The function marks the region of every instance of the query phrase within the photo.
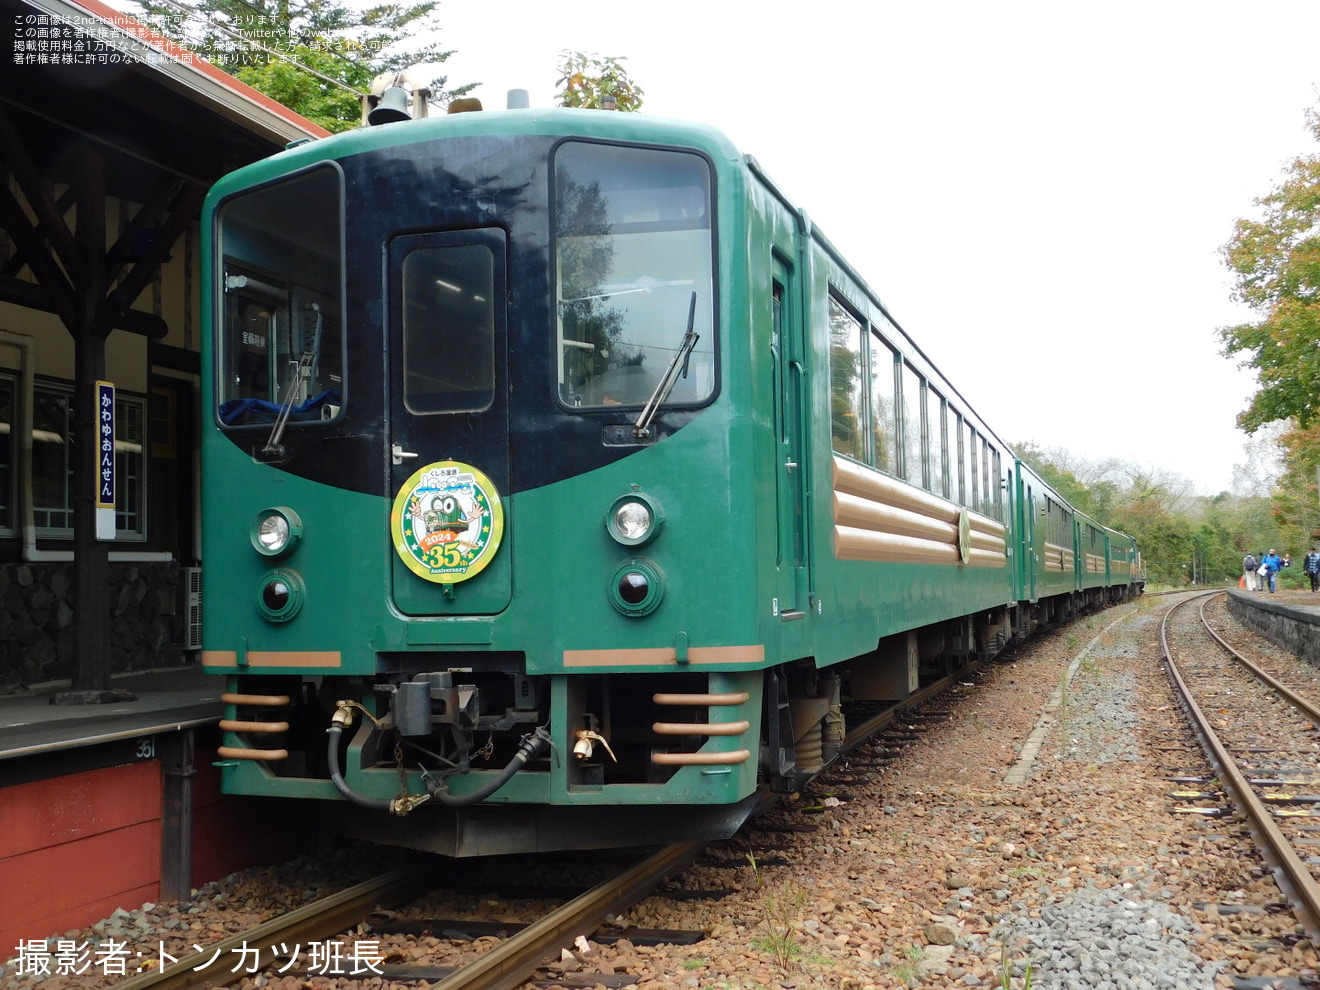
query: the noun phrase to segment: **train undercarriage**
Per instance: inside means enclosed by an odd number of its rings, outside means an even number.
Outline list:
[[[791,793],[801,789],[842,751],[850,711],[900,703],[943,678],[953,678],[1040,629],[1123,596],[1099,589],[1000,608],[887,637],[868,653],[822,669],[809,659],[737,674],[673,673],[527,676],[517,655],[399,655],[380,658],[387,671],[374,677],[235,677],[227,694],[234,715],[225,724],[244,745],[225,747],[220,756],[249,775],[245,791],[283,793],[333,799],[313,803],[328,829],[456,856],[522,851],[646,844],[731,835],[750,812],[756,791]]]

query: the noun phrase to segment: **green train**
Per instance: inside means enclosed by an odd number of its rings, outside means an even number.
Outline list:
[[[227,792],[309,800],[327,827],[454,856],[646,844],[732,834],[763,790],[794,791],[839,752],[845,702],[904,700],[924,685],[1078,610],[1142,592],[1144,574],[1135,540],[1085,518],[1018,460],[890,315],[874,292],[756,163],[710,127],[621,113],[566,109],[506,109],[398,121],[295,146],[221,179],[203,209],[204,400],[212,412],[203,431],[204,669],[226,678],[222,785]]]

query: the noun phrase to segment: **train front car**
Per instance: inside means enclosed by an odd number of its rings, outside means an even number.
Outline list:
[[[755,522],[776,512],[759,504],[750,447],[755,425],[728,366],[747,362],[747,329],[730,328],[722,274],[741,263],[719,231],[738,231],[742,160],[715,132],[627,115],[558,110],[467,113],[365,129],[292,149],[221,180],[204,210],[204,311],[211,325],[203,372],[211,418],[204,437],[205,668],[228,677],[222,780],[226,792],[315,799],[336,828],[455,855],[632,844],[728,834],[746,817],[756,785],[766,651],[759,631],[765,550]]]

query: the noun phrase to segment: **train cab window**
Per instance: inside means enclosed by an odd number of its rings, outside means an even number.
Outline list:
[[[341,330],[343,270],[340,173],[332,167],[320,167],[231,198],[220,204],[216,222],[219,257],[223,266],[223,292],[217,303],[221,310],[217,324],[217,398],[219,419],[224,426],[269,425],[285,414],[290,424],[334,418],[343,402],[343,335]]]
[[[835,451],[863,462],[867,460],[865,430],[865,411],[863,402],[862,353],[862,324],[834,298],[829,298],[831,422],[832,445]]]
[[[871,337],[870,383],[871,389],[871,417],[873,441],[873,465],[883,471],[896,473],[898,458],[898,411],[896,381],[896,353],[884,339],[873,333]]]
[[[712,172],[706,158],[687,152],[571,141],[559,145],[554,157],[557,388],[560,400],[570,407],[642,406],[655,395],[670,405],[692,405],[708,401],[716,386]]]

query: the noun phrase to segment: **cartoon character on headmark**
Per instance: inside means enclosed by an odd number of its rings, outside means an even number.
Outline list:
[[[443,472],[437,472],[425,478],[414,491],[408,505],[417,551],[423,560],[431,567],[450,567],[467,563],[461,558],[455,559],[454,550],[464,556],[472,553],[480,539],[480,522],[486,511],[477,495],[471,475]]]
[[[430,508],[423,515],[426,534],[421,541],[423,548],[427,548],[435,543],[453,543],[459,539],[459,534],[467,530],[471,521],[463,517],[463,509],[457,498],[450,494],[434,494],[430,500]]]

